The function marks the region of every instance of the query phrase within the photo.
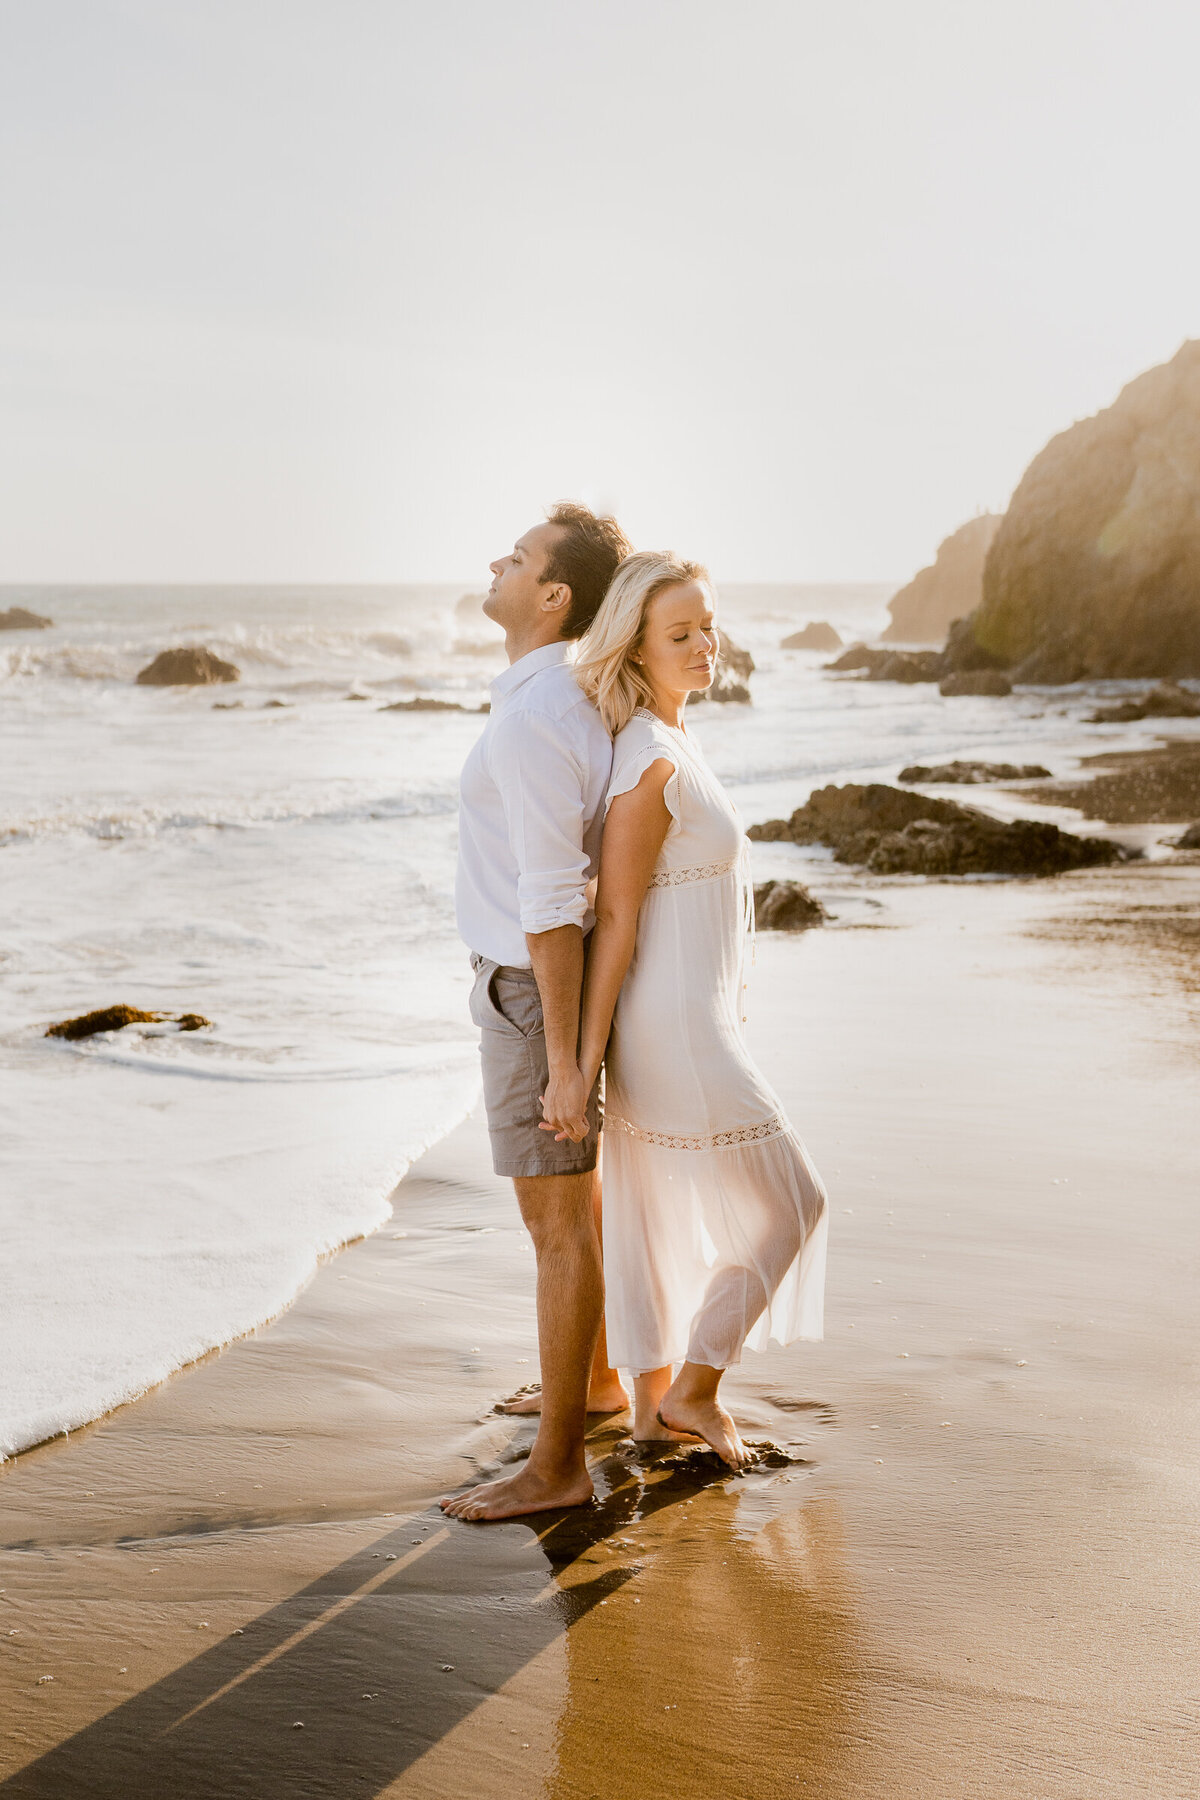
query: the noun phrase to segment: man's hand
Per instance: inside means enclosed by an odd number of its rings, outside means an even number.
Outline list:
[[[590,1091],[578,1066],[574,1063],[550,1070],[546,1091],[541,1097],[544,1120],[538,1128],[555,1133],[555,1142],[569,1140],[578,1143],[586,1138],[588,1130],[587,1105]]]

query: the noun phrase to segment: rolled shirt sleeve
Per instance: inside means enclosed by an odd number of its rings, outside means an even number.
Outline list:
[[[584,849],[585,811],[585,772],[561,723],[535,711],[525,711],[498,722],[491,748],[491,769],[501,800],[518,873],[518,899],[521,927],[526,933],[537,934],[565,926],[582,927],[587,913],[586,887],[589,862]]]

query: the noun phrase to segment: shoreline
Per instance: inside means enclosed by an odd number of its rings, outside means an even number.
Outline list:
[[[477,1116],[429,1151],[397,1188],[393,1221],[324,1264],[290,1311],[114,1414],[0,1467],[0,1601],[7,1658],[0,1794],[22,1800],[160,1792],[180,1797],[504,1794],[521,1784],[553,1797],[803,1793],[908,1800],[962,1788],[983,1800],[1190,1794],[1200,1762],[1182,1723],[1200,1574],[1189,1498],[1197,1434],[1186,1369],[1197,1331],[1176,1277],[1197,1259],[1194,989],[1094,925],[1094,918],[1200,917],[1200,869],[1181,858],[1042,882],[971,885],[856,880],[880,916],[793,938],[763,933],[752,994],[751,1043],[830,1184],[834,1230],[826,1343],[748,1356],[727,1384],[747,1433],[798,1459],[729,1479],[692,1451],[639,1461],[615,1420],[589,1434],[602,1495],[597,1507],[494,1527],[447,1523],[435,1495],[529,1441],[532,1427],[488,1412],[496,1397],[536,1373],[529,1252],[510,1195],[491,1176]]]

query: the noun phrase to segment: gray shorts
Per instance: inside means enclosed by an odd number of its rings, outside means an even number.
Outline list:
[[[588,1102],[589,1134],[582,1143],[556,1142],[553,1133],[538,1129],[543,1117],[540,1100],[548,1082],[548,1065],[540,994],[532,969],[499,965],[473,952],[471,961],[476,977],[470,1001],[472,1018],[480,1028],[483,1087],[495,1173],[510,1177],[585,1173],[596,1169],[600,1123],[599,1078]]]

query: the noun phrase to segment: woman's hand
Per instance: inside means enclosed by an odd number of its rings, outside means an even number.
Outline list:
[[[583,1142],[588,1133],[587,1105],[591,1089],[578,1065],[571,1064],[550,1070],[546,1091],[540,1098],[544,1117],[538,1129],[555,1133],[555,1141]]]

